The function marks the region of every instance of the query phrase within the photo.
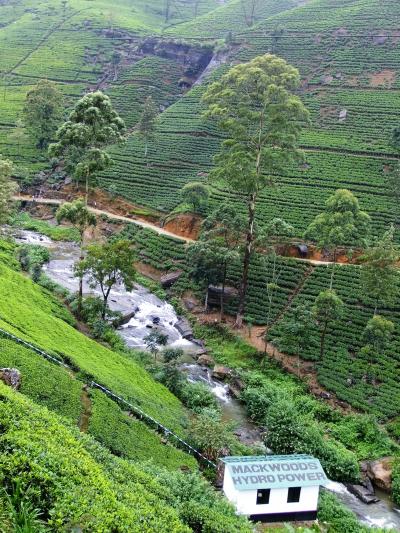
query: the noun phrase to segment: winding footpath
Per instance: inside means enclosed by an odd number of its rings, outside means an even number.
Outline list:
[[[93,213],[99,216],[103,215],[108,217],[109,219],[118,220],[128,223],[134,224],[143,228],[152,230],[161,235],[188,243],[196,242],[192,239],[177,235],[154,224],[139,219],[131,218],[109,212],[104,210],[98,209],[92,206],[88,205],[88,209]],[[40,204],[59,206],[67,202],[61,199],[57,199],[38,197],[34,197],[26,195],[15,195],[12,200]]]
[[[159,234],[188,244],[196,241],[190,238],[181,236],[167,230],[153,223],[141,220],[142,219],[132,218],[120,215],[88,205],[88,209],[93,213],[99,216],[103,215],[112,220],[119,220],[127,223],[134,224],[143,228],[152,230]],[[38,197],[34,197],[26,195],[15,195],[13,198],[14,201],[20,201],[39,204],[59,206],[67,202],[61,199]],[[331,261],[326,261],[294,257],[292,259],[308,263],[312,265],[329,265],[334,263]],[[342,263],[337,263],[338,266],[342,266]]]

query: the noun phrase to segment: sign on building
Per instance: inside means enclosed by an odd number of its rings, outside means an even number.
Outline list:
[[[235,506],[239,514],[247,515],[252,519],[270,522],[304,520],[316,520],[320,485],[328,484],[328,480],[318,459],[308,455],[292,455],[280,456],[266,455],[268,456],[228,457],[223,459],[225,465],[223,489],[226,496]]]

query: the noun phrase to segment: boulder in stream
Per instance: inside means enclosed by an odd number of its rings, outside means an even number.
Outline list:
[[[134,311],[122,316],[121,318],[117,318],[114,323],[114,326],[117,328],[129,323],[131,319],[135,317],[136,312]]]
[[[354,484],[346,484],[347,489],[361,501],[366,504],[378,503],[379,499],[375,496],[374,492],[370,492],[367,488],[362,485]]]
[[[187,319],[183,317],[179,317],[179,321],[175,324],[175,328],[177,329],[184,339],[188,340],[192,340],[193,338],[193,331],[190,323]]]
[[[199,365],[204,366],[210,367],[214,367],[215,363],[214,359],[211,356],[207,354],[204,354],[200,356],[197,361]]]
[[[234,398],[239,399],[241,395],[241,394],[245,387],[245,383],[241,380],[239,378],[235,378],[230,382],[229,387],[229,391]]]
[[[212,377],[221,380],[225,380],[231,377],[232,375],[232,370],[229,368],[222,365],[215,365],[212,372]]]
[[[367,462],[367,475],[375,486],[386,492],[390,492],[392,488],[392,475],[393,457],[384,457],[374,461]]]

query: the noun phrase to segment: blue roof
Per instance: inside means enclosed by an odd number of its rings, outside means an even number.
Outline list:
[[[253,490],[271,488],[271,489],[280,488],[316,486],[327,484],[329,480],[325,474],[319,460],[309,455],[268,455],[264,456],[240,456],[226,457],[222,459],[226,466],[226,470],[232,478],[235,489],[240,491],[245,490]]]

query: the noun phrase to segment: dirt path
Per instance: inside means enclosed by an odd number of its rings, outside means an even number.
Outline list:
[[[88,209],[93,213],[99,216],[103,215],[112,220],[119,220],[128,223],[134,224],[143,228],[152,230],[161,235],[181,241],[189,244],[195,242],[195,239],[183,236],[162,228],[155,223],[136,218],[120,215],[103,209],[99,209],[92,206],[88,205]],[[16,195],[12,198],[16,201],[22,201],[39,204],[47,205],[60,206],[67,201],[59,198],[54,198],[34,197],[26,195]],[[291,257],[291,259],[304,262],[314,266],[323,265],[329,265],[333,264],[333,261],[329,261],[303,258],[295,257]],[[341,265],[343,264],[337,261],[336,265]]]
[[[79,430],[84,433],[87,433],[88,431],[90,419],[92,412],[92,404],[91,399],[89,395],[88,389],[88,385],[84,384],[82,388],[81,397],[82,412],[78,424]]]
[[[334,408],[346,413],[358,412],[345,402],[338,399],[335,394],[324,389],[318,382],[316,365],[313,362],[304,360],[299,357],[286,354],[281,352],[272,344],[264,341],[264,334],[267,326],[253,326],[250,330],[245,326],[240,329],[234,328],[235,317],[225,316],[224,322],[234,334],[240,337],[248,344],[256,348],[258,352],[266,354],[265,356],[278,362],[284,371],[298,377],[307,387],[310,393],[319,399],[322,399]],[[199,322],[203,324],[214,324],[219,322],[219,312],[213,312],[211,313],[198,313],[197,316]]]
[[[189,238],[177,235],[156,225],[156,224],[149,222],[116,214],[105,210],[95,208],[89,205],[88,208],[91,212],[99,216],[104,215],[111,219],[133,224],[137,225],[143,228],[150,229],[161,235],[179,240],[188,243],[194,242],[194,240]],[[42,198],[43,197],[34,198],[31,196],[18,195],[13,197],[14,201],[24,201],[33,203],[59,206],[66,202],[60,199]]]

